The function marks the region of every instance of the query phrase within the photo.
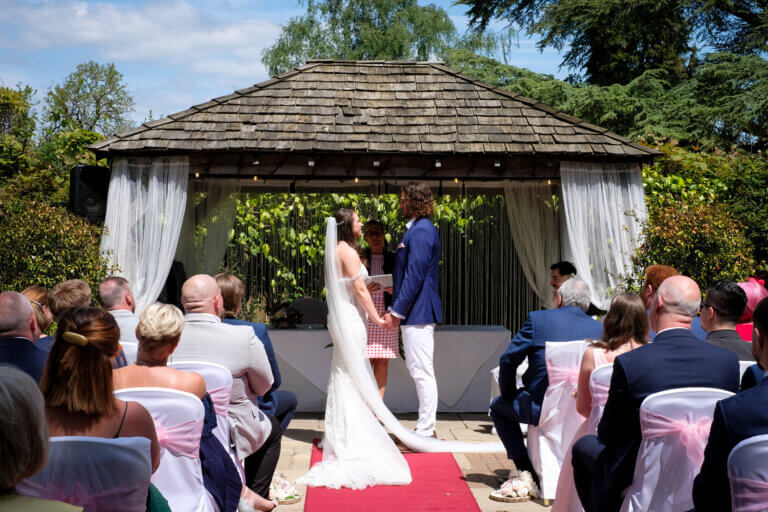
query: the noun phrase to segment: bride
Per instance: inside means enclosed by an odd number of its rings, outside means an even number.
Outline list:
[[[377,313],[365,283],[368,273],[360,258],[357,249],[362,230],[358,215],[351,209],[341,208],[327,219],[325,251],[325,283],[328,308],[328,328],[334,343],[327,397],[322,461],[316,464],[297,482],[317,487],[362,489],[374,485],[407,485],[412,481],[408,464],[383,427],[379,420],[410,449],[420,452],[500,452],[505,451],[501,443],[474,443],[448,442],[421,436],[404,428],[383,403],[372,370],[365,357],[365,348],[367,343],[366,320],[369,316],[374,323],[383,326],[385,322]]]

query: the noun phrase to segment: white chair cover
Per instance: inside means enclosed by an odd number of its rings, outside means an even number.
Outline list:
[[[727,465],[730,482],[732,508],[732,512],[763,512],[768,511],[768,466],[766,462],[768,458],[768,435],[760,435],[743,440],[734,447],[729,455]]]
[[[213,512],[215,503],[205,490],[199,456],[199,447],[204,417],[204,408],[201,400],[192,394],[167,388],[142,387],[121,389],[115,392],[116,396],[122,400],[134,401],[142,404],[150,413],[154,420],[160,444],[163,449],[160,465],[152,477],[152,482],[168,501],[172,510],[195,512]]]
[[[125,356],[127,364],[130,365],[135,364],[137,360],[138,348],[138,343],[132,342],[127,342],[121,341],[120,344],[123,348],[123,352]]]
[[[569,342],[546,342],[545,356],[549,382],[542,404],[538,427],[529,426],[527,438],[529,455],[534,468],[539,476],[541,497],[545,499],[554,499],[558,479],[563,461],[577,431],[585,419],[576,411],[576,403],[574,395],[582,356],[588,345],[587,341],[573,341]]]
[[[226,367],[213,363],[197,361],[178,361],[167,365],[181,371],[190,371],[200,374],[206,382],[206,389],[212,399],[217,418],[217,428],[213,431],[215,436],[224,447],[237,467],[242,480],[245,481],[243,464],[237,457],[231,437],[234,433],[230,428],[228,412],[233,381],[231,373]]]
[[[677,512],[693,509],[692,494],[693,480],[700,469],[716,402],[734,394],[727,391],[710,388],[679,388],[651,394],[642,402],[639,414],[642,433],[642,439],[635,467],[633,482],[626,493],[621,512]]]
[[[757,363],[754,361],[741,361],[740,359],[739,363],[740,371],[740,379],[741,379],[748,368]]]
[[[83,507],[85,512],[144,512],[152,470],[149,438],[133,437],[110,439],[79,436],[51,438],[48,462],[40,473],[19,483],[15,489],[22,495],[63,502]]]
[[[591,372],[589,384],[590,392],[592,399],[592,405],[589,417],[587,421],[586,435],[592,435],[597,434],[597,430],[608,396],[613,369],[613,364],[608,364],[599,367]]]

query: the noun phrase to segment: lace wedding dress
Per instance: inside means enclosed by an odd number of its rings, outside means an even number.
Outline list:
[[[352,289],[353,282],[369,277],[363,265],[353,278],[343,278],[337,252],[336,220],[332,217],[327,219],[325,254],[325,281],[328,310],[328,328],[333,340],[333,356],[330,371],[325,416],[325,431],[322,461],[316,464],[297,482],[316,487],[321,486],[333,488],[348,487],[356,490],[375,485],[408,485],[411,481],[410,471],[406,461],[389,436],[379,420],[411,450],[422,452],[503,452],[502,443],[474,443],[448,442],[421,436],[404,428],[389,410],[383,402],[370,365],[365,357],[367,341],[366,325],[367,317]]]

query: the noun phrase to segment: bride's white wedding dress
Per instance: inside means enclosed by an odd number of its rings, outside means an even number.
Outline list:
[[[307,475],[300,478],[299,482],[312,486],[363,488],[374,485],[405,485],[411,482],[410,470],[405,459],[364,401],[352,379],[344,358],[338,349],[339,341],[334,336],[334,349],[329,378],[325,416],[325,434],[323,444],[323,460],[312,467]],[[365,266],[361,266],[360,271],[352,278],[342,278],[347,298],[339,304],[339,313],[344,322],[343,329],[354,341],[350,351],[355,358],[365,359],[367,336],[366,325],[367,315],[360,305],[351,287],[354,281],[369,277]],[[372,371],[369,378],[375,382]]]
[[[333,488],[348,487],[356,490],[375,485],[408,485],[411,481],[410,471],[406,461],[385,430],[380,421],[410,449],[420,452],[504,452],[502,443],[479,443],[449,442],[421,436],[404,428],[383,402],[370,365],[365,356],[365,348],[367,344],[366,315],[351,288],[354,281],[369,276],[363,265],[353,278],[343,278],[337,252],[336,220],[332,217],[327,219],[325,254],[325,283],[328,308],[328,328],[333,340],[333,355],[330,372],[325,415],[325,431],[322,461],[316,464],[297,482],[316,487],[321,486]]]

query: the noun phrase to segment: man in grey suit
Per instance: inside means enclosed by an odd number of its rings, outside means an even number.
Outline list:
[[[127,280],[121,277],[113,276],[104,280],[99,286],[98,292],[99,296],[99,302],[102,308],[114,317],[120,329],[121,336],[120,341],[139,344],[135,332],[139,319],[135,312],[135,300],[131,289]]]
[[[216,363],[229,369],[233,377],[233,386],[230,401],[229,416],[238,458],[244,461],[247,487],[268,500],[269,488],[280,453],[282,432],[279,422],[259,409],[257,399],[270,389],[274,379],[264,347],[251,327],[223,324],[220,318],[223,308],[223,300],[220,289],[213,277],[206,275],[194,275],[183,284],[181,301],[185,311],[185,325],[179,344],[171,358],[176,361],[189,360]]]
[[[727,349],[736,354],[739,360],[746,361],[754,361],[751,344],[741,338],[736,329],[737,324],[747,304],[747,298],[745,292],[736,283],[729,281],[720,281],[708,289],[706,296],[702,303],[700,316],[702,326],[708,334],[705,341],[714,345]]]

